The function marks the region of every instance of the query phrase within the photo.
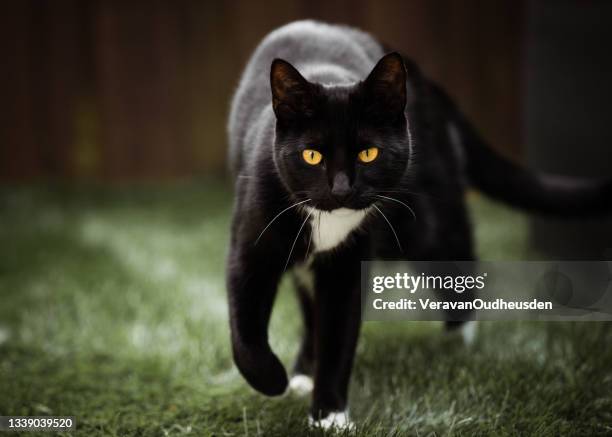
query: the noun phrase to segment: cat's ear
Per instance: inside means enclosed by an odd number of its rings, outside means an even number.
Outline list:
[[[364,82],[364,87],[366,94],[367,109],[379,115],[398,115],[403,113],[406,103],[406,70],[403,59],[400,54],[394,52],[386,55],[380,59],[367,78]]]
[[[274,112],[279,120],[293,120],[311,117],[314,111],[314,99],[312,85],[288,62],[281,59],[275,59],[271,65],[270,79],[272,94],[272,100]]]

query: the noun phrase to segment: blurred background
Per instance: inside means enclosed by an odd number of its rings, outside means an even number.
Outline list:
[[[10,184],[59,182],[72,185],[184,180],[195,177],[225,176],[226,122],[230,97],[248,57],[263,36],[276,27],[295,19],[310,18],[353,25],[369,31],[383,42],[414,58],[431,78],[443,84],[494,147],[511,157],[549,171],[585,176],[612,175],[612,133],[608,125],[612,97],[610,52],[612,4],[606,1],[471,0],[467,1],[273,0],[262,4],[249,1],[214,1],[23,0],[1,2],[0,45],[5,60],[0,73],[4,109],[0,127],[0,180]],[[609,222],[593,222],[587,228],[597,230],[591,237],[582,234],[565,245],[554,245],[560,232],[583,233],[585,226],[534,221],[534,243],[561,255],[565,246],[585,256],[612,246]]]
[[[233,1],[5,0],[0,2],[1,103],[0,130],[0,414],[75,416],[82,436],[303,435],[308,402],[284,397],[281,401],[256,395],[234,368],[229,341],[224,274],[232,203],[231,182],[226,172],[226,121],[230,97],[248,57],[264,35],[291,20],[310,18],[359,26],[414,59],[453,96],[491,145],[508,157],[539,169],[577,176],[612,176],[612,130],[610,124],[612,93],[612,2],[601,0],[403,0],[307,0]],[[495,322],[481,325],[475,349],[463,348],[435,323],[367,323],[364,327],[354,372],[351,408],[361,435],[609,435],[612,421],[612,329],[604,323]],[[603,258],[612,244],[611,220],[570,221],[534,218],[471,193],[467,199],[474,220],[477,253],[484,260],[572,259]],[[274,311],[269,340],[283,362],[290,366],[299,343],[300,320],[290,281],[283,282]]]

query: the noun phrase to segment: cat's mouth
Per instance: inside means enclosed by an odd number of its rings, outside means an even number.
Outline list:
[[[344,200],[340,200],[331,198],[309,201],[309,205],[319,210],[337,213],[339,211],[351,211],[367,209],[373,203],[366,198],[356,197]]]

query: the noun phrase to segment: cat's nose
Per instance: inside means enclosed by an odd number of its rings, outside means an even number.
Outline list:
[[[334,177],[331,190],[331,194],[334,199],[338,201],[344,201],[350,196],[351,192],[350,182],[348,176],[343,172],[338,172]]]

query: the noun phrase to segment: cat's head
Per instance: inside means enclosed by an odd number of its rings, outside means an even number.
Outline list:
[[[273,108],[276,115],[275,162],[283,182],[297,200],[310,199],[309,205],[322,210],[333,210],[339,208],[364,209],[377,200],[375,196],[394,189],[400,182],[409,162],[411,144],[405,112],[406,100],[406,70],[401,56],[394,52],[383,57],[363,81],[347,86],[325,86],[307,81],[293,66],[284,60],[276,59],[271,66],[271,83]]]

